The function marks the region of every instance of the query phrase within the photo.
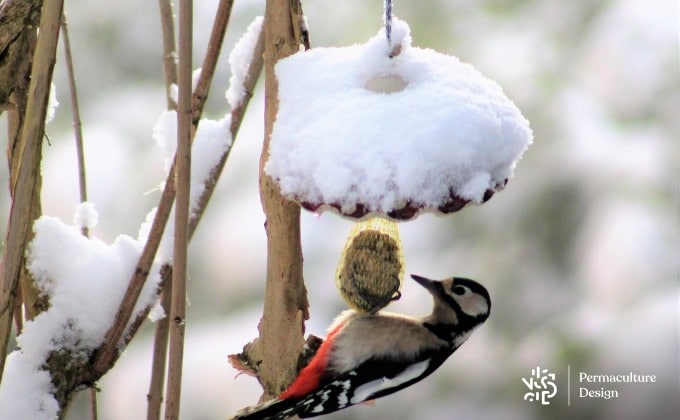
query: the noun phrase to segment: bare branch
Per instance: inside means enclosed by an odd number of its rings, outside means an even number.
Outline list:
[[[66,14],[63,14],[61,24],[62,42],[64,46],[66,69],[69,85],[74,134],[76,146],[79,186],[80,200],[81,203],[87,201],[87,182],[85,165],[84,146],[81,120],[80,115],[77,87],[70,40],[68,29],[68,24]],[[96,420],[98,416],[97,411],[97,390],[95,386],[89,387],[90,409],[90,420]],[[89,237],[89,228],[82,225],[81,230],[82,236]]]
[[[170,214],[175,196],[175,185],[173,181],[176,166],[173,164],[169,173],[149,234],[148,238],[120,306],[116,314],[113,325],[106,335],[102,346],[95,352],[92,372],[88,372],[83,381],[88,382],[95,381],[110,369],[118,356],[119,348],[134,308],[148,276]],[[129,332],[123,344],[127,343],[136,330],[138,325]]]
[[[161,21],[163,48],[163,56],[162,58],[165,76],[166,92],[167,109],[172,110],[176,109],[176,104],[171,95],[171,86],[177,83],[177,71],[175,34],[172,4],[170,0],[159,0],[159,6]]]
[[[192,115],[192,80],[193,0],[179,0],[179,51],[178,80],[179,90],[177,120],[176,185],[175,223],[173,253],[172,297],[171,302],[167,390],[167,396],[165,408],[165,418],[169,420],[179,420],[184,345],[187,262],[188,233],[190,202]]]
[[[87,187],[83,140],[82,125],[81,121],[75,73],[71,49],[71,46],[66,15],[64,14],[61,22],[62,42],[64,46],[65,60],[69,84],[74,132],[76,143],[77,160],[78,164],[80,202],[87,202]],[[87,236],[87,228],[83,227],[85,236]]]
[[[165,183],[164,188],[149,235],[148,239],[120,307],[117,314],[113,325],[109,331],[102,346],[95,355],[94,376],[98,378],[108,370],[118,356],[118,346],[124,338],[124,345],[136,332],[148,312],[148,310],[136,318],[130,326],[129,330],[125,331],[131,317],[133,309],[140,294],[147,277],[160,243],[175,197],[175,163],[173,163]],[[204,69],[201,73],[201,79],[207,78],[208,83],[212,80],[211,67],[214,73],[214,66],[204,64]],[[192,108],[202,110],[208,93],[199,98],[194,96]],[[212,42],[208,49],[219,51],[222,43]],[[223,22],[218,14],[216,21]],[[192,135],[196,132],[194,128]]]
[[[10,334],[17,288],[25,247],[30,236],[34,213],[34,205],[36,194],[39,198],[39,185],[41,150],[46,114],[59,31],[59,26],[62,14],[63,0],[48,1],[42,8],[40,23],[40,35],[37,40],[30,82],[26,114],[21,134],[21,160],[15,185],[3,258],[2,288],[0,292],[0,355],[6,355]],[[5,357],[0,359],[0,378],[4,369]]]
[[[39,23],[42,4],[42,0],[1,0],[0,5],[0,114],[12,104],[11,96],[15,91],[26,89],[28,85],[28,75],[30,71],[30,65],[35,45],[36,29]]]
[[[264,30],[260,34],[249,65],[247,74],[244,80],[243,85],[246,93],[239,106],[231,110],[231,121],[230,130],[232,141],[232,145],[223,153],[215,167],[211,169],[210,177],[205,183],[205,187],[201,195],[198,200],[197,207],[190,220],[189,233],[189,237],[192,237],[196,229],[209,202],[229,156],[247,108],[252,97],[255,86],[262,70],[264,61],[263,57],[264,49]]]
[[[208,44],[207,51],[201,69],[201,73],[194,92],[193,91],[192,104],[193,111],[192,118],[192,123],[195,129],[198,125],[203,109],[203,107],[207,99],[210,87],[217,63],[232,10],[233,0],[221,0],[216,11],[215,19]]]
[[[165,375],[168,337],[169,333],[169,321],[170,305],[172,293],[172,281],[166,281],[163,289],[161,299],[161,305],[166,315],[164,318],[157,321],[154,338],[154,348],[152,362],[152,368],[151,379],[149,387],[149,392],[147,396],[147,420],[156,420],[160,418],[165,380]],[[163,267],[171,268],[170,264]]]
[[[264,29],[265,61],[265,135],[260,164],[260,195],[266,218],[267,246],[267,276],[263,317],[259,326],[260,338],[258,345],[262,360],[259,373],[259,379],[265,391],[265,397],[273,397],[285,389],[294,379],[297,374],[298,359],[304,344],[304,322],[308,317],[308,303],[302,275],[302,256],[300,234],[300,209],[298,205],[285,199],[272,179],[264,173],[264,167],[269,155],[269,144],[278,107],[278,85],[274,71],[274,66],[278,60],[298,51],[302,39],[294,36],[301,17],[291,18],[296,14],[302,15],[299,0],[269,0],[266,6]]]
[[[90,420],[97,420],[98,418],[97,399],[97,394],[98,390],[96,386],[91,386],[89,389],[89,394],[91,403],[90,408]]]
[[[160,420],[164,392],[166,364],[169,329],[169,321],[167,316],[170,312],[170,305],[172,293],[171,271],[171,266],[167,264],[161,268],[162,285],[161,305],[166,316],[156,322],[154,340],[151,375],[147,397],[147,420]],[[175,34],[172,4],[170,0],[159,0],[159,7],[161,22],[163,45],[163,62],[165,78],[167,107],[168,110],[176,109],[176,103],[170,94],[172,85],[177,83],[177,72]],[[144,317],[138,317],[132,325],[135,332],[138,327],[133,324],[140,325],[147,314],[145,310]]]
[[[248,74],[244,82],[244,87],[246,91],[246,95],[240,106],[231,111],[232,121],[230,128],[232,139],[236,139],[241,124],[258,78],[263,66],[263,43],[261,34],[250,64]],[[230,147],[222,156],[219,163],[213,170],[203,193],[199,199],[199,203],[196,211],[192,213],[189,226],[189,239],[193,236],[208,204],[229,155]],[[165,319],[158,322],[155,341],[154,345],[155,349],[154,363],[152,378],[165,374],[157,371],[164,370],[165,362],[165,352],[158,349],[159,346],[164,346],[167,339],[163,339],[162,322],[167,323]],[[172,275],[172,265],[166,264],[161,269],[161,273],[163,293],[166,295]],[[143,321],[148,315],[149,310],[141,312],[131,324],[126,340],[137,330]],[[158,391],[156,385],[150,387],[149,396],[150,404],[161,404],[155,398],[162,398],[162,390]],[[160,407],[156,410],[152,410],[152,415],[146,419],[158,418]],[[166,314],[169,313],[168,304],[163,304]],[[163,381],[161,376],[161,386]],[[167,337],[167,328],[165,333]],[[158,357],[159,361],[155,362]]]
[[[8,111],[8,120],[7,153],[10,178],[9,188],[12,199],[22,158],[23,147],[20,136],[26,112],[32,61],[35,49],[37,30],[39,24],[42,0],[19,1],[15,0],[0,1],[0,114],[4,111]],[[18,334],[22,331],[24,314],[29,320],[46,308],[47,302],[40,295],[25,267],[23,256],[14,306],[14,317]],[[41,214],[40,191],[41,180],[38,176],[35,180],[35,192],[31,205],[32,213],[30,218],[35,219]],[[0,357],[5,358],[6,346]],[[31,231],[26,240],[30,242]],[[22,310],[22,303],[25,303],[25,311]]]
[[[130,281],[121,305],[111,328],[108,332],[103,344],[94,356],[94,369],[84,377],[84,381],[92,381],[97,379],[111,367],[118,356],[118,345],[127,343],[132,338],[147,315],[149,308],[138,315],[127,328],[134,306],[139,296],[148,275],[170,214],[175,196],[175,186],[174,182],[175,164],[173,163],[165,183],[164,188],[150,231],[148,239],[134,273]],[[246,108],[246,100],[238,110],[232,110],[232,122],[231,126],[232,138],[235,138]],[[254,87],[257,79],[257,70],[262,68],[255,62],[250,66],[254,76],[248,77]],[[197,218],[193,218],[191,222],[191,233],[195,232],[195,227],[202,216],[203,210],[196,212]],[[192,108],[203,109],[203,101],[208,97],[204,95],[202,101],[196,102],[195,96]],[[216,175],[211,185],[209,194],[211,194],[219,175],[217,171],[213,171]],[[210,66],[204,66],[201,77],[208,77]],[[209,195],[200,199],[204,209],[207,204]],[[209,48],[219,50],[222,46],[212,42]],[[173,268],[167,265],[167,271]],[[222,160],[227,160],[225,155]]]

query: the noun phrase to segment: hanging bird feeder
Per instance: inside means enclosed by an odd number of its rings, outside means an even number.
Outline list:
[[[336,286],[347,304],[359,312],[373,314],[401,296],[400,290],[403,282],[405,264],[401,240],[397,224],[382,218],[376,217],[355,224],[349,235],[339,261],[336,273]]]
[[[300,203],[304,208],[316,212],[331,209],[346,217],[359,218],[373,214],[399,220],[410,219],[425,211],[443,214],[457,211],[469,203],[481,204],[504,187],[521,155],[533,139],[528,122],[498,84],[486,78],[470,65],[460,62],[457,58],[411,45],[410,29],[406,23],[395,18],[386,43],[386,27],[366,43],[342,48],[317,48],[295,54],[279,62],[275,69],[279,86],[279,109],[270,144],[270,154],[264,171],[279,184],[283,195]]]

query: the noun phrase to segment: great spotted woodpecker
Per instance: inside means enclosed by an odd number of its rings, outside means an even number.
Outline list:
[[[308,365],[303,368],[293,384],[276,399],[241,411],[231,420],[282,419],[295,415],[305,418],[327,414],[357,404],[391,394],[419,381],[433,372],[488,318],[491,305],[488,291],[480,284],[472,280],[454,277],[439,282],[412,274],[412,278],[432,294],[434,305],[432,313],[424,318],[414,318],[403,315],[381,312],[374,315],[360,313],[354,310],[344,311],[332,324],[324,341]]]

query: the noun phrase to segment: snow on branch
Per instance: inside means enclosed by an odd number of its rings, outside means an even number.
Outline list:
[[[59,412],[59,405],[54,395],[55,391],[50,373],[45,369],[50,355],[66,352],[72,358],[87,360],[92,352],[102,344],[106,333],[110,327],[143,247],[143,242],[121,234],[110,245],[95,237],[87,238],[80,233],[82,225],[92,225],[97,216],[93,208],[88,206],[79,210],[76,219],[80,222],[76,225],[67,225],[55,217],[44,216],[37,220],[34,226],[35,237],[27,252],[28,266],[41,292],[49,296],[49,309],[27,323],[22,334],[16,338],[20,349],[8,356],[4,382],[13,385],[0,387],[0,412],[13,414],[14,419],[47,419],[56,418]],[[136,315],[154,303],[160,277],[156,263],[134,309]]]
[[[235,45],[229,56],[229,62],[231,70],[231,75],[225,96],[233,110],[239,107],[248,91],[245,87],[245,81],[249,73],[249,70],[262,28],[263,17],[259,16],[249,25],[246,31]]]

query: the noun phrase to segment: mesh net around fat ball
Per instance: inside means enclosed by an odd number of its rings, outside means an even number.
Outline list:
[[[336,283],[341,294],[350,307],[362,312],[374,313],[386,306],[389,302],[399,297],[404,273],[404,259],[400,236],[396,223],[380,218],[375,218],[356,223],[349,235],[341,256],[336,275]]]

